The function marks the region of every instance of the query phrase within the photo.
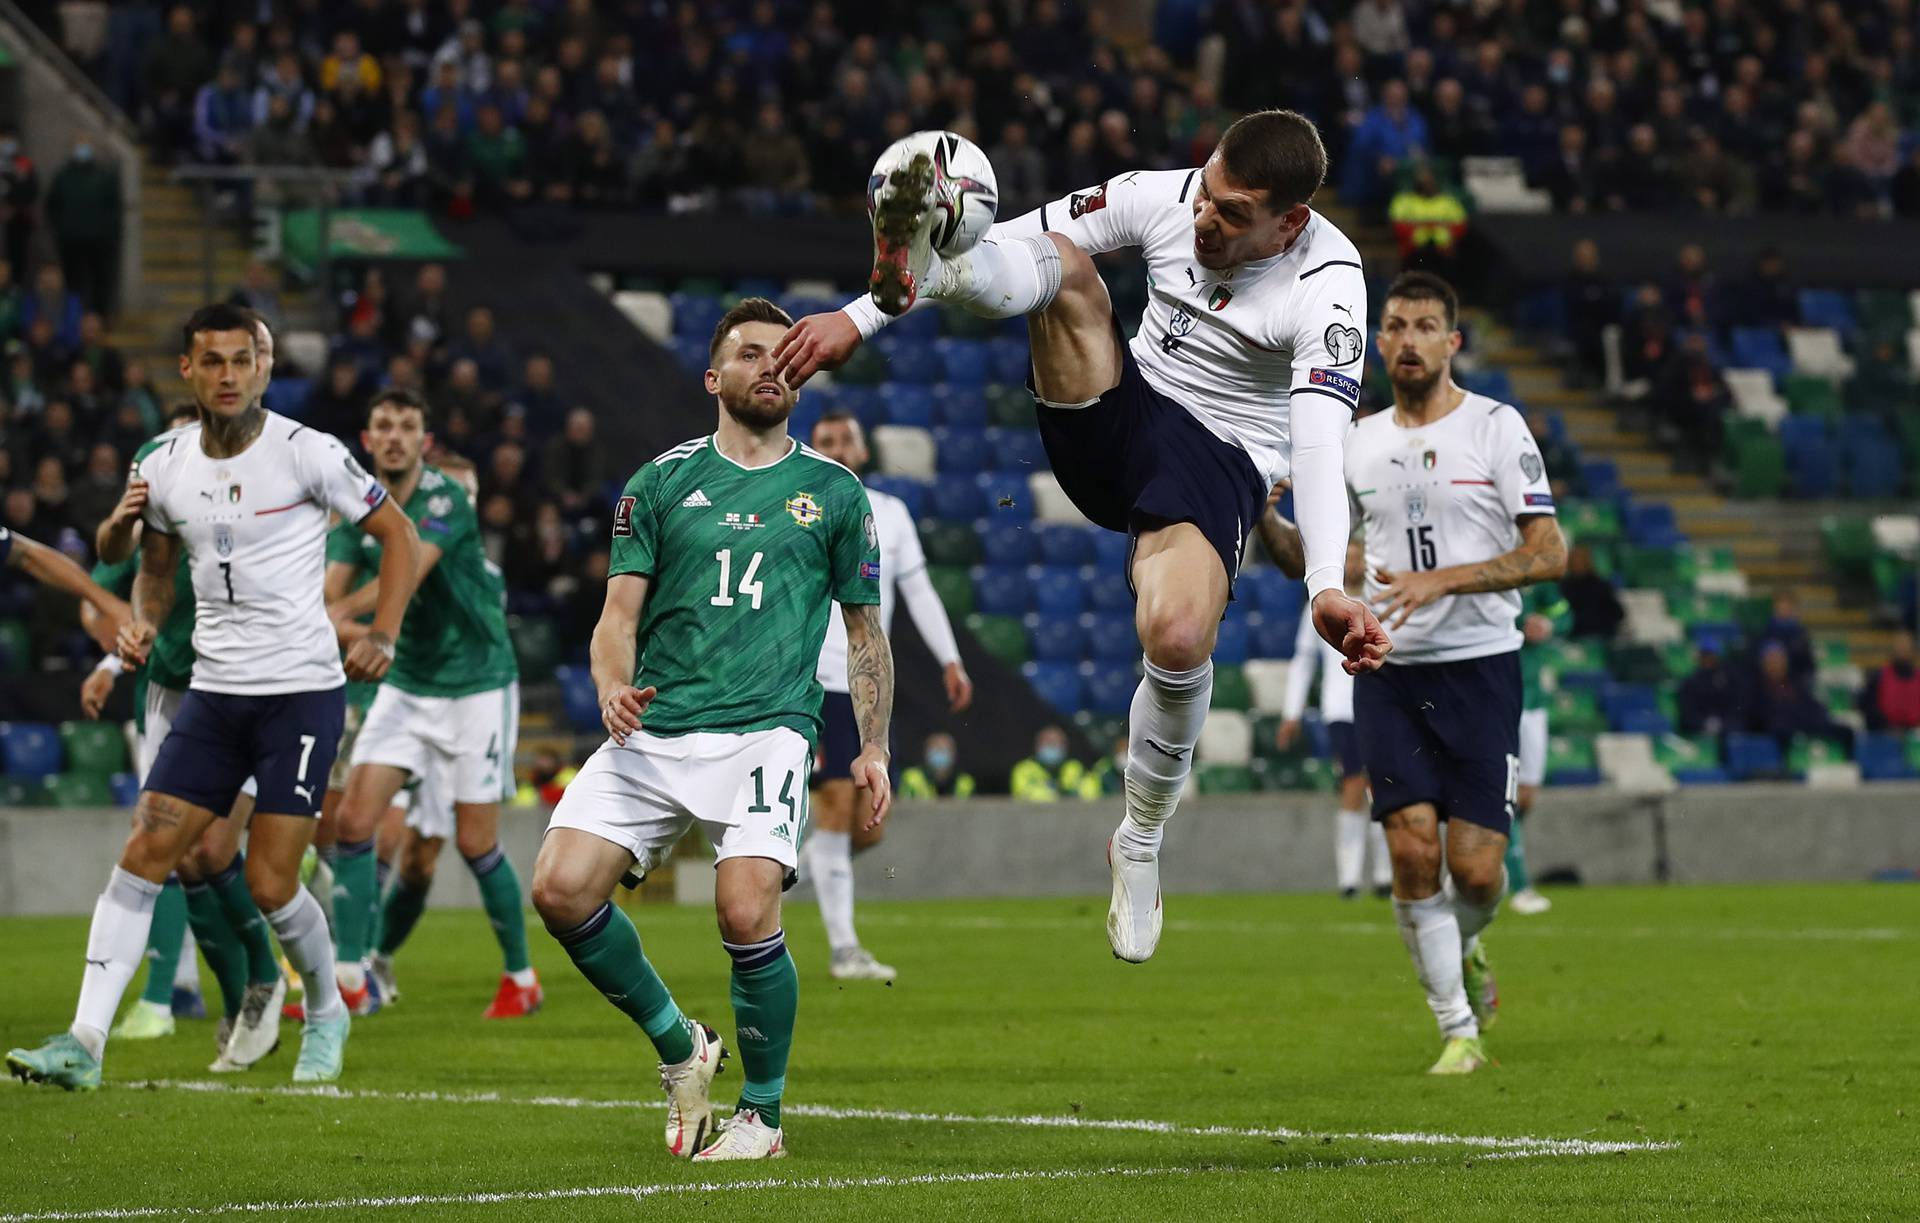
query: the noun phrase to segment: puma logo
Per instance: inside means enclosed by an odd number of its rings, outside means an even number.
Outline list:
[[[1350,321],[1353,317],[1350,308],[1336,303],[1332,303],[1332,308],[1348,315]]]
[[[1191,266],[1184,269],[1189,280],[1190,287],[1195,287],[1197,284],[1197,280]]]
[[[98,967],[104,971],[110,966],[110,959],[95,959],[88,957],[85,961],[87,965]]]
[[[1147,745],[1168,758],[1175,760],[1185,759],[1187,749],[1176,749],[1167,747],[1150,738],[1143,739]]]
[[[295,793],[311,805],[312,799],[312,793],[310,787],[296,784],[293,788]]]
[[[1405,468],[1405,461],[1403,458],[1393,457],[1388,460],[1393,465]]]

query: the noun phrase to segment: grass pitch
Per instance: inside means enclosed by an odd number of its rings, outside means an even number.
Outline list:
[[[432,911],[401,959],[401,1003],[356,1025],[338,1094],[292,1092],[293,1040],[249,1075],[208,1076],[212,1024],[187,1022],[173,1039],[110,1046],[105,1090],[87,1096],[0,1082],[0,1223],[36,1218],[212,1217],[538,1220],[696,1218],[1132,1219],[1570,1217],[1887,1218],[1920,1216],[1920,893],[1907,886],[1564,890],[1544,918],[1501,917],[1488,936],[1505,1008],[1488,1041],[1500,1067],[1462,1080],[1424,1078],[1439,1043],[1384,902],[1312,896],[1172,897],[1161,951],[1144,967],[1116,963],[1104,945],[1104,900],[875,904],[860,911],[864,941],[902,971],[897,986],[831,983],[814,910],[795,905],[787,924],[804,985],[785,1119],[792,1158],[778,1163],[697,1167],[665,1155],[652,1051],[629,1023],[590,990],[530,917],[548,1007],[530,1021],[481,1022],[497,974],[490,936],[478,912]],[[28,1045],[68,1022],[85,930],[78,918],[1,922],[0,1042]],[[731,1037],[727,962],[705,911],[638,910],[646,946],[686,1010]],[[715,1084],[727,1101],[741,1082],[736,1063]]]

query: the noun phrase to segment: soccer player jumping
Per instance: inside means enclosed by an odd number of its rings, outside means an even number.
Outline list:
[[[847,636],[846,674],[862,747],[850,770],[864,827],[876,829],[889,813],[888,744],[893,695],[893,659],[880,621],[880,541],[868,497],[855,474],[787,435],[787,422],[798,393],[776,377],[772,352],[792,321],[772,302],[749,297],[719,320],[704,381],[719,407],[717,431],[669,450],[639,468],[616,505],[606,601],[591,644],[592,672],[609,738],[583,766],[556,808],[534,870],[534,906],[585,977],[647,1034],[658,1052],[669,1104],[664,1138],[670,1154],[702,1160],[774,1159],[786,1154],[780,1112],[799,986],[781,927],[781,893],[791,883],[808,819],[808,773],[821,731],[822,691],[815,672],[833,602],[840,603]],[[732,998],[745,1081],[735,1112],[706,1147],[713,1111],[707,1090],[725,1052],[715,1031],[683,1015],[644,953],[632,922],[608,900],[624,874],[658,865],[696,820],[716,849],[716,908],[722,942],[733,962]]]
[[[1060,486],[1093,523],[1132,536],[1130,566],[1145,672],[1130,709],[1125,817],[1108,845],[1113,894],[1106,926],[1114,956],[1139,963],[1153,955],[1162,927],[1158,864],[1162,833],[1187,778],[1214,682],[1211,654],[1248,535],[1276,481],[1291,476],[1299,509],[1313,624],[1354,673],[1376,668],[1392,646],[1372,613],[1340,588],[1350,518],[1341,476],[1343,438],[1360,393],[1367,297],[1357,249],[1334,225],[1307,205],[1326,175],[1326,153],[1314,124],[1292,111],[1266,111],[1236,121],[1201,169],[1129,172],[994,227],[974,250],[944,262],[930,247],[935,214],[930,169],[913,166],[876,184],[874,291],[841,310],[803,319],[777,349],[778,370],[792,385],[845,360],[864,339],[925,296],[988,317],[1027,316],[1040,430]],[[1148,265],[1149,301],[1134,340],[1126,341],[1091,255],[1128,246],[1142,247]]]

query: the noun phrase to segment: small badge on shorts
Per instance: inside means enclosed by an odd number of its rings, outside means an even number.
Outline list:
[[[823,509],[809,492],[797,492],[785,502],[785,507],[796,523],[803,527],[810,527],[821,520],[823,516]]]

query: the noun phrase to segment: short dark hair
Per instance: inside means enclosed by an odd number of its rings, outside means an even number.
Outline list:
[[[168,408],[165,419],[169,425],[194,421],[200,419],[200,409],[192,399],[176,400]]]
[[[763,297],[749,297],[741,300],[726,312],[717,323],[710,341],[709,352],[710,362],[716,357],[725,335],[740,324],[752,322],[775,323],[789,327],[794,323],[790,315],[775,303]]]
[[[1386,293],[1386,299],[1398,298],[1411,301],[1438,301],[1442,303],[1445,318],[1449,331],[1457,329],[1458,297],[1452,286],[1440,276],[1427,271],[1415,270],[1401,273],[1393,280]]]
[[[809,438],[815,436],[820,426],[830,423],[851,423],[857,428],[864,430],[858,417],[854,412],[844,408],[832,408],[823,412],[809,431]]]
[[[392,386],[376,392],[367,403],[366,418],[369,423],[375,410],[381,407],[389,407],[420,412],[424,428],[431,428],[431,414],[426,399],[418,393],[404,387]]]
[[[1326,149],[1313,122],[1296,111],[1275,109],[1251,113],[1234,122],[1221,137],[1216,152],[1230,180],[1247,188],[1267,191],[1269,211],[1280,213],[1309,202],[1325,180],[1328,164]]]
[[[248,334],[250,344],[254,342],[254,323],[257,316],[250,310],[223,302],[218,302],[201,307],[190,316],[183,327],[181,352],[189,355],[192,351],[194,336],[202,332],[243,331]]]

